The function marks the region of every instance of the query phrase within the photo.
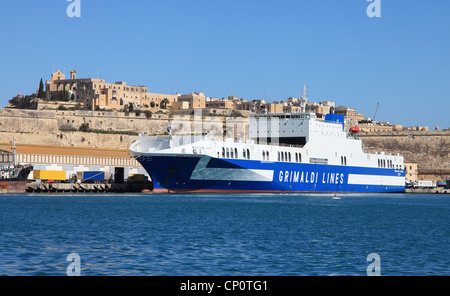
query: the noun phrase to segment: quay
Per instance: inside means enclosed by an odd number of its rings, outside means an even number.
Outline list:
[[[152,190],[153,186],[151,182],[141,183],[60,183],[38,182],[29,182],[26,187],[26,191],[30,193],[87,193],[91,192],[102,193],[134,193],[149,192]]]
[[[147,172],[129,153],[127,149],[117,149],[82,147],[74,147],[43,145],[0,143],[0,166],[7,167],[15,163],[33,166],[33,170],[27,177],[29,192],[55,192],[77,192],[81,191],[88,192],[135,192],[142,186],[137,182],[128,182],[129,179],[138,179],[137,175],[141,177],[140,181],[149,180]],[[81,188],[77,188],[76,183],[80,183]],[[98,184],[89,184],[95,181]],[[76,182],[78,178],[82,182]]]
[[[405,189],[405,193],[420,194],[428,194],[432,193],[441,194],[450,194],[450,188],[436,187],[438,188],[407,188]]]

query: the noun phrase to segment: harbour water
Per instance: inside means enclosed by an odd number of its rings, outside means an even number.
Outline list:
[[[157,275],[200,276],[207,275],[240,276],[253,275],[257,276],[348,275],[365,276],[370,263],[367,259],[368,254],[379,254],[381,275],[450,275],[450,198],[443,194],[341,194],[338,201],[329,194],[106,194],[62,194],[0,194],[0,275],[48,275],[65,276],[70,263],[67,259],[68,254],[77,253],[80,259],[81,275]]]

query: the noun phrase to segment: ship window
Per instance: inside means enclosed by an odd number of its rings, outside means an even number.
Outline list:
[[[301,162],[302,161],[301,157],[301,153],[298,153],[299,158],[298,162]]]
[[[285,161],[288,161],[288,154],[289,153],[285,152],[284,151]]]
[[[344,156],[344,165],[347,165],[346,156]]]
[[[266,151],[266,159],[269,160],[269,151]]]
[[[247,159],[250,159],[250,152],[248,148],[247,151]]]
[[[291,155],[290,151],[288,155],[289,157],[289,162],[291,162]]]
[[[278,156],[278,161],[281,161],[281,158],[279,150],[277,154]]]
[[[247,150],[243,149],[243,158],[246,158],[246,151]]]
[[[230,158],[234,158],[233,151],[232,147],[231,149],[230,147]]]
[[[263,160],[265,160],[265,151],[262,152]]]
[[[229,158],[229,148],[226,148],[226,158]]]
[[[224,159],[225,155],[225,149],[223,146],[222,151],[222,156]]]
[[[281,161],[284,161],[284,154],[285,153],[281,152]]]
[[[235,153],[235,158],[238,158],[238,155],[237,148],[234,149]]]

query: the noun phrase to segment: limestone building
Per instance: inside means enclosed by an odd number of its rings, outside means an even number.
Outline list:
[[[172,102],[177,100],[179,94],[172,95],[168,94],[149,93],[146,86],[127,85],[126,82],[106,83],[104,79],[84,78],[76,78],[76,71],[70,71],[70,79],[66,79],[65,75],[59,69],[51,75],[51,80],[46,82],[46,96],[47,100],[51,100],[54,95],[62,92],[67,91],[72,99],[83,104],[92,110],[98,109],[115,110],[123,110],[133,109],[147,109],[155,111],[168,107]]]

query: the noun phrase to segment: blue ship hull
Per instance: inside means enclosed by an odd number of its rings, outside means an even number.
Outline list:
[[[376,193],[405,192],[405,178],[404,170],[398,169],[343,166],[320,164],[276,162],[253,160],[213,158],[202,155],[183,155],[153,154],[151,155],[142,155],[136,158],[146,170],[152,179],[155,192],[269,192],[371,192]]]

